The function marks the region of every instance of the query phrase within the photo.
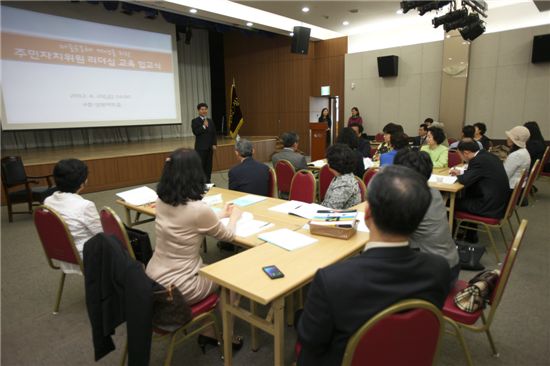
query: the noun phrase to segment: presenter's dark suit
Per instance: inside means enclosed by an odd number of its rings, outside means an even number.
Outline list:
[[[264,164],[254,160],[251,156],[242,161],[241,163],[229,170],[228,176],[229,180],[229,189],[247,193],[265,196],[268,196],[269,172],[269,168]]]
[[[216,129],[212,120],[207,118],[208,122],[208,128],[204,127],[203,120],[200,116],[192,120],[192,131],[195,136],[195,145],[194,147],[201,159],[202,165],[208,183],[211,181],[213,146],[217,145]]]
[[[316,274],[310,288],[304,310],[297,326],[298,338],[303,347],[298,360],[298,366],[309,365],[340,365],[348,340],[359,328],[380,311],[401,300],[416,298],[425,300],[441,308],[449,291],[450,271],[448,264],[443,257],[414,251],[408,246],[391,248],[372,248],[353,258],[320,270]]]
[[[461,175],[457,176],[458,182],[464,185],[465,189],[461,196],[456,202],[456,209],[460,211],[465,211],[477,215],[494,218],[503,218],[509,198],[510,190],[506,172],[502,163],[498,157],[484,149],[479,151],[477,155],[469,161],[467,170]]]

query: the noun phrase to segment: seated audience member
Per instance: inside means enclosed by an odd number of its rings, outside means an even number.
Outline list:
[[[358,177],[362,178],[365,169],[364,166],[363,157],[362,153],[358,149],[358,139],[355,133],[352,128],[348,127],[347,128],[343,128],[338,137],[337,142],[338,143],[347,145],[353,152],[353,156],[354,168],[353,173]]]
[[[510,194],[508,178],[503,165],[499,158],[485,149],[479,150],[478,144],[473,139],[463,139],[458,146],[458,151],[463,161],[468,162],[468,167],[462,175],[459,170],[455,168],[451,169],[450,174],[457,176],[458,182],[465,186],[464,190],[461,196],[457,198],[455,206],[457,210],[471,213],[480,216],[501,219],[504,215]],[[477,232],[469,230],[466,235],[466,241],[477,243]]]
[[[424,252],[442,256],[447,261],[451,271],[451,287],[453,287],[459,275],[460,269],[458,253],[448,223],[446,206],[441,194],[437,189],[430,188],[431,200],[429,207],[421,222],[409,239],[409,244],[412,249],[417,248]],[[395,154],[394,165],[401,165],[412,169],[421,174],[427,180],[431,177],[433,166],[432,161],[427,153],[420,151],[415,151],[404,149]]]
[[[428,126],[424,123],[419,126],[418,132],[418,136],[414,137],[413,140],[413,146],[419,146],[419,147],[424,145],[427,144],[427,136]]]
[[[448,148],[449,145],[446,133],[445,132],[445,128],[444,123],[438,121],[434,121],[431,125],[430,127],[433,127],[440,128],[443,132],[445,138],[443,140],[441,144],[442,145],[446,146]]]
[[[510,149],[510,153],[504,162],[504,168],[508,177],[510,190],[513,190],[520,179],[524,170],[528,175],[531,163],[531,159],[529,153],[526,148],[526,143],[529,139],[530,135],[529,130],[523,126],[517,126],[504,133],[507,135],[507,145]]]
[[[441,308],[449,291],[450,275],[449,267],[443,257],[412,250],[407,241],[422,220],[430,204],[431,194],[424,177],[408,168],[401,166],[387,166],[375,175],[369,185],[365,218],[366,224],[370,230],[370,240],[361,254],[339,263],[318,270],[310,287],[304,309],[297,323],[298,341],[303,345],[297,362],[298,366],[319,365],[341,365],[348,339],[374,315],[399,301],[407,299],[423,299]]]
[[[474,139],[477,141],[481,142],[482,145],[484,149],[488,150],[492,147],[492,143],[490,139],[486,136],[485,135],[487,128],[485,124],[480,122],[474,124],[475,132]]]
[[[369,140],[368,141],[366,134],[362,131],[364,131],[363,127],[364,126],[355,124],[351,126],[357,137],[358,141],[358,146],[357,148],[361,153],[363,157],[371,157],[371,146]]]
[[[380,166],[391,165],[397,152],[403,149],[408,149],[408,136],[402,132],[395,132],[390,136],[391,151],[380,155]]]
[[[445,135],[442,129],[437,127],[431,127],[428,129],[427,140],[427,145],[423,146],[420,150],[427,152],[432,160],[433,166],[435,168],[443,168],[448,167],[448,148],[442,144],[446,139]]]
[[[389,123],[384,126],[383,131],[383,135],[384,141],[379,145],[376,153],[373,158],[374,161],[379,161],[380,155],[391,151],[391,135],[396,132],[404,132],[403,127],[400,125],[393,123]]]
[[[245,139],[241,138],[235,145],[235,153],[240,162],[238,165],[229,170],[228,175],[229,181],[228,183],[229,189],[252,194],[267,196],[269,189],[269,168],[264,164],[253,159],[254,149],[252,143]]]
[[[306,157],[296,151],[298,147],[299,137],[296,133],[292,132],[287,132],[282,134],[281,138],[284,147],[282,151],[275,153],[272,157],[272,164],[275,169],[276,163],[280,160],[288,160],[294,167],[296,171],[303,169],[307,169],[307,163],[305,158]]]
[[[75,245],[82,259],[83,249],[85,242],[95,235],[103,231],[96,205],[91,201],[85,199],[79,194],[87,184],[88,168],[85,163],[77,159],[65,159],[58,162],[55,166],[53,172],[54,179],[58,190],[44,200],[44,204],[57,212],[65,222],[74,240]],[[80,267],[71,263],[56,261],[60,266],[63,272],[68,273],[76,273],[81,274]]]
[[[211,236],[223,241],[232,241],[235,235],[235,227],[242,213],[237,207],[227,204],[224,209],[216,213],[205,203],[201,201],[206,181],[199,156],[194,150],[178,149],[172,153],[165,163],[157,189],[155,228],[156,234],[156,248],[146,270],[148,276],[165,287],[173,284],[178,288],[188,304],[192,305],[204,299],[218,288],[217,284],[199,273],[200,268],[204,266],[200,253],[201,246],[206,235]],[[213,329],[209,329],[203,337],[199,337],[199,345],[217,344],[217,340],[213,339]],[[242,344],[242,339],[235,339],[233,348],[239,349]],[[229,217],[229,222],[226,227],[220,220]]]
[[[523,125],[528,129],[530,133],[530,137],[526,144],[526,147],[530,155],[531,161],[531,169],[537,159],[539,159],[543,164],[542,159],[546,148],[546,144],[539,127],[536,121],[529,121]],[[550,171],[550,169],[546,170],[544,166],[543,169],[545,171]]]
[[[434,121],[432,118],[427,118],[424,120],[424,124],[426,124],[427,128],[430,128],[431,126]]]
[[[324,200],[321,204],[326,207],[334,209],[346,209],[361,202],[360,189],[358,184],[353,174],[355,166],[355,153],[345,144],[338,143],[331,146],[327,152],[327,160],[330,171],[335,175],[327,190]]]
[[[475,130],[474,126],[470,125],[465,125],[462,129],[462,138],[460,139],[469,138],[474,139],[475,131]],[[454,141],[449,147],[449,149],[454,149],[456,150],[460,141]],[[483,149],[483,145],[479,141],[475,141],[478,143],[480,150]]]

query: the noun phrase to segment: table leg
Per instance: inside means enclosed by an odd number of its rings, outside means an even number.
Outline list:
[[[221,302],[222,324],[223,328],[224,366],[232,366],[232,337],[233,331],[232,326],[232,320],[233,316],[228,310],[229,307],[232,306],[230,299],[230,293],[229,289],[223,288],[221,290]]]
[[[124,206],[125,212],[126,222],[129,227],[132,227],[131,213],[129,208]]]
[[[251,323],[250,322],[251,330],[251,350],[254,352],[258,351],[259,347],[258,345],[257,332],[257,328]],[[252,300],[250,300],[250,310],[253,316],[257,315],[256,314],[257,307],[256,303]]]
[[[284,366],[284,308],[285,298],[281,297],[273,301],[274,317],[274,366]]]
[[[452,192],[450,193],[449,212],[449,225],[451,233],[453,232],[453,222],[454,218],[455,204],[456,192]]]
[[[285,312],[286,310],[287,324],[291,328],[294,324],[294,318],[293,313],[295,312],[294,301],[294,297],[295,293],[292,293],[286,297],[286,307]]]

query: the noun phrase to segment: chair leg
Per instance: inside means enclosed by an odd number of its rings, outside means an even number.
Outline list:
[[[121,366],[125,366],[126,362],[127,355],[128,349],[128,345],[126,340],[125,344],[121,361]]]
[[[500,259],[499,256],[494,239],[490,228],[484,225],[484,226],[486,229],[494,252],[497,263],[497,264],[500,263]]]
[[[170,339],[168,348],[166,354],[165,363],[164,361],[164,366],[170,366],[175,346],[175,342],[176,338],[175,333],[173,333]]]
[[[13,222],[13,213],[12,206],[11,202],[8,202],[8,218],[10,223]]]
[[[446,318],[448,323],[452,325],[453,326],[455,330],[455,334],[458,339],[461,346],[464,352],[466,359],[467,363],[469,366],[473,366],[472,358],[460,328],[455,322],[451,320]]]
[[[60,282],[57,294],[56,303],[54,307],[54,309],[53,314],[56,315],[58,314],[59,308],[63,290],[65,278],[66,275],[63,271],[61,274]]]
[[[486,334],[492,350],[494,358],[495,357],[499,357],[499,354],[494,343],[492,336],[488,327],[485,332]],[[481,318],[484,325],[486,324],[486,320],[484,315],[483,312]]]
[[[520,225],[520,218],[518,213],[518,209],[516,208],[514,211],[515,215],[518,225]]]
[[[501,235],[503,239],[503,243],[504,243],[506,249],[508,249],[508,245],[507,242],[502,226],[499,227],[499,228]],[[514,236],[513,234],[512,239]]]
[[[457,221],[454,234],[453,237],[455,240],[457,237],[458,231],[462,222],[463,221],[458,220]]]
[[[507,221],[509,225],[511,233],[512,233],[512,238],[516,237],[515,236],[515,232],[511,222],[509,218],[508,217]]]

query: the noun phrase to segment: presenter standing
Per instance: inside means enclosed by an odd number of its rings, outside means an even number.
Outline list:
[[[320,123],[327,123],[328,129],[327,127],[326,134],[326,145],[327,149],[330,145],[331,139],[331,126],[332,124],[331,119],[329,115],[329,111],[328,108],[323,108],[321,114],[321,115],[318,119],[319,124]]]
[[[211,119],[207,118],[208,110],[208,105],[205,103],[199,103],[197,106],[199,116],[192,120],[192,131],[195,136],[195,149],[199,155],[201,160],[202,166],[207,182],[211,183],[212,162],[213,152],[217,147],[217,141],[215,125]]]

